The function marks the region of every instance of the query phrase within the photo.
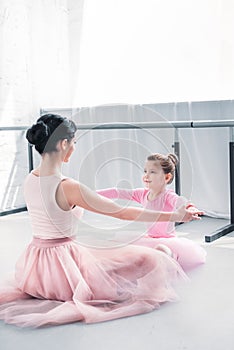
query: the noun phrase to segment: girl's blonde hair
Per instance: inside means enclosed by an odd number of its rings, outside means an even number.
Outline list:
[[[152,161],[159,162],[159,163],[163,170],[165,174],[171,173],[170,174],[172,175],[170,180],[169,180],[168,184],[172,183],[172,182],[174,178],[176,165],[178,164],[178,157],[174,154],[168,153],[170,154],[165,155],[157,153],[156,153],[148,156],[147,159],[148,161]]]

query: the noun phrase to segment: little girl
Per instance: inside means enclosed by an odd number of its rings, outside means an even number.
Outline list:
[[[130,200],[140,203],[144,208],[157,211],[163,211],[172,212],[176,209],[185,204],[185,198],[179,196],[172,190],[167,188],[167,185],[172,183],[174,178],[175,168],[178,161],[176,155],[172,154],[164,155],[156,153],[147,157],[144,170],[143,181],[146,188],[129,189],[121,189],[111,188],[98,190],[97,193],[111,199],[116,198]],[[184,270],[188,270],[197,266],[205,262],[206,253],[204,249],[194,242],[188,239],[176,237],[175,222],[155,222],[148,224],[146,235],[135,242],[134,244],[147,246],[153,248],[161,249],[165,251],[165,246],[167,247],[166,252],[172,255],[180,264]],[[187,204],[187,208],[192,211],[196,208],[191,204]]]

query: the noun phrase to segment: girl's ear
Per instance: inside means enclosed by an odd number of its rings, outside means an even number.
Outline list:
[[[171,173],[167,173],[166,175],[165,173],[165,179],[166,183],[170,182],[171,178],[172,178],[172,174]]]

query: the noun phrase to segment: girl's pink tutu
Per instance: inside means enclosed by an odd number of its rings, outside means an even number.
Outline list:
[[[114,249],[90,249],[80,246],[72,238],[48,239],[34,238],[16,265],[15,279],[12,284],[7,284],[0,289],[0,318],[6,322],[20,326],[27,326],[36,327],[49,324],[61,324],[78,321],[89,323],[109,320],[148,312],[158,307],[161,303],[178,300],[173,285],[178,277],[187,278],[178,263],[164,253],[150,248],[133,245]]]
[[[154,238],[149,236],[145,236],[134,242],[135,245],[138,245],[157,249],[158,245],[162,244],[168,247],[172,251],[173,257],[180,264],[183,269],[187,272],[192,269],[197,267],[200,265],[205,263],[207,254],[205,250],[198,244],[189,239],[182,237],[177,237],[163,238],[165,237]]]

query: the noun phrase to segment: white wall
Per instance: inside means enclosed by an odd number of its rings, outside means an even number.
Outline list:
[[[150,103],[222,100],[233,99],[234,83],[234,42],[233,38],[234,26],[234,5],[232,0],[97,0],[86,0],[81,47],[82,51],[79,81],[79,89],[77,93],[77,106],[93,106],[114,103],[127,103],[135,104]]]

